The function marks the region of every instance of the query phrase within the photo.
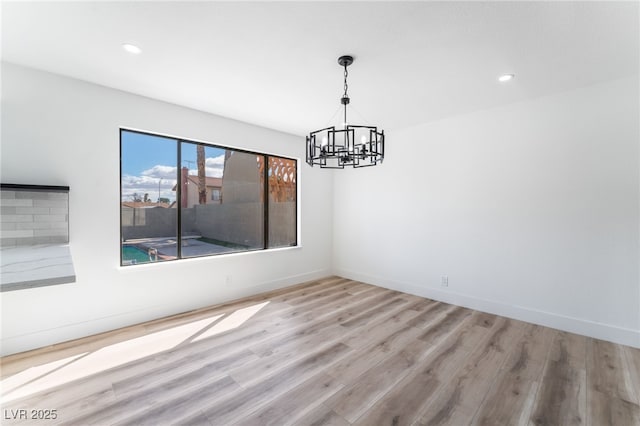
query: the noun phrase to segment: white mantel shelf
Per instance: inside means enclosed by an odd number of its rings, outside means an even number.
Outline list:
[[[0,249],[1,265],[0,292],[4,292],[59,284],[72,283],[76,280],[69,244],[46,245],[6,248]]]

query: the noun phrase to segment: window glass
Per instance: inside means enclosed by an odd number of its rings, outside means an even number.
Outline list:
[[[177,233],[177,210],[175,204],[175,192],[171,189],[175,186],[177,175],[177,141],[173,139],[133,132],[121,132],[121,264],[126,265],[171,260],[176,258],[175,249]]]
[[[186,142],[181,142],[181,201],[182,257],[191,257],[230,252],[260,249],[264,248],[262,190],[256,154],[247,153]]]
[[[297,244],[297,160],[125,130],[121,130],[121,265],[129,265],[252,250],[292,246]]]
[[[268,156],[268,162],[269,166],[268,171],[268,188],[269,200],[268,204],[269,232],[269,236],[268,240],[270,248],[290,246],[296,245],[296,224],[297,176],[296,161],[294,160],[272,156]]]

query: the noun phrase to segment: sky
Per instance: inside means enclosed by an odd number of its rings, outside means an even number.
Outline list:
[[[178,140],[174,139],[126,131],[122,131],[121,146],[121,186],[122,201],[132,201],[134,192],[142,198],[146,192],[152,201],[156,202],[159,196],[174,201],[175,193],[172,189],[176,182],[177,172],[177,146]],[[206,177],[222,177],[223,171],[225,150],[208,146],[205,149],[205,157]],[[182,166],[189,167],[189,174],[197,175],[196,163],[196,144],[183,142],[181,148]]]

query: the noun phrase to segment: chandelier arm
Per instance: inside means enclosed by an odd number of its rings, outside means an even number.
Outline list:
[[[358,121],[362,120],[367,126],[371,125],[371,122],[363,115],[361,111],[356,108],[355,106],[351,105],[351,110],[355,112],[357,116],[355,120],[359,120]]]
[[[332,115],[330,119],[325,126],[326,127],[330,127],[330,123],[334,122],[334,121],[339,114],[340,112],[341,107],[339,106],[338,106],[335,111],[333,115]]]

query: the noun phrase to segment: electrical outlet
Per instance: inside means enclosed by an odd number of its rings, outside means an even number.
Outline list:
[[[448,282],[448,276],[442,276],[441,279],[441,286],[446,287],[448,287],[449,283]]]

